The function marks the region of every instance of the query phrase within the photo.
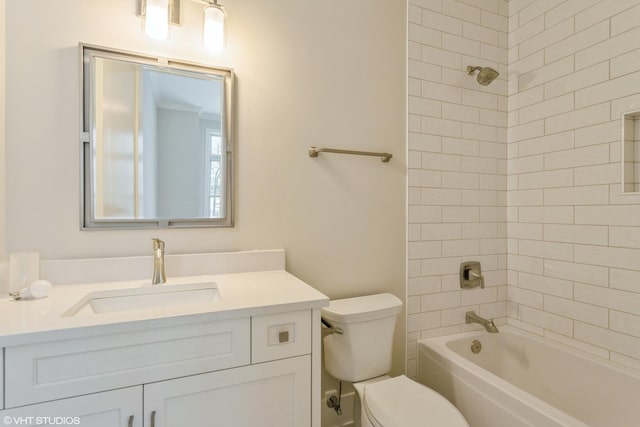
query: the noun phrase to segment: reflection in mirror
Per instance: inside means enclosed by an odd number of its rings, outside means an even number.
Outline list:
[[[83,71],[83,168],[84,228],[160,227],[191,226],[232,226],[231,208],[232,146],[230,131],[233,75],[231,70],[207,67],[175,61],[161,61],[155,58],[82,45]]]

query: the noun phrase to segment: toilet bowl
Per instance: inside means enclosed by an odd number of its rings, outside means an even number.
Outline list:
[[[328,307],[322,308],[323,323],[329,327],[331,333],[324,337],[324,358],[326,371],[339,380],[352,382],[360,399],[360,427],[469,427],[461,413],[444,397],[427,387],[409,379],[404,375],[392,378],[387,375],[391,368],[392,342],[396,320],[402,308],[402,302],[392,294],[377,294],[373,295],[331,301]]]
[[[360,427],[469,427],[464,417],[446,398],[429,388],[402,375],[394,378],[386,376],[354,384],[360,403]]]

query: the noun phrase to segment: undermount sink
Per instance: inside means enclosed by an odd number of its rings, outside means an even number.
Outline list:
[[[150,286],[90,292],[62,315],[66,316],[89,315],[146,309],[151,309],[204,304],[216,302],[220,297],[216,283],[212,282],[205,282],[201,283],[194,283],[169,285],[165,284]]]

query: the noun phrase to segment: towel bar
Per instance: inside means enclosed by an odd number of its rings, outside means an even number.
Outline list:
[[[308,148],[308,153],[309,157],[318,157],[318,154],[322,152],[329,153],[357,155],[372,156],[381,157],[381,161],[386,163],[392,158],[392,154],[386,153],[362,151],[349,150],[326,148],[320,148],[312,146]]]

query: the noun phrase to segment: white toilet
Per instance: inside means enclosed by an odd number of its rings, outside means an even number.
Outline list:
[[[402,308],[402,302],[392,294],[377,294],[368,296],[344,299],[331,301],[329,306],[322,309],[322,319],[333,328],[334,332],[324,337],[325,368],[333,376],[342,381],[352,382],[360,398],[361,416],[361,427],[470,427],[461,413],[445,398],[429,388],[409,379],[404,375],[393,378],[386,375],[391,368],[392,352],[392,342],[396,320]]]

